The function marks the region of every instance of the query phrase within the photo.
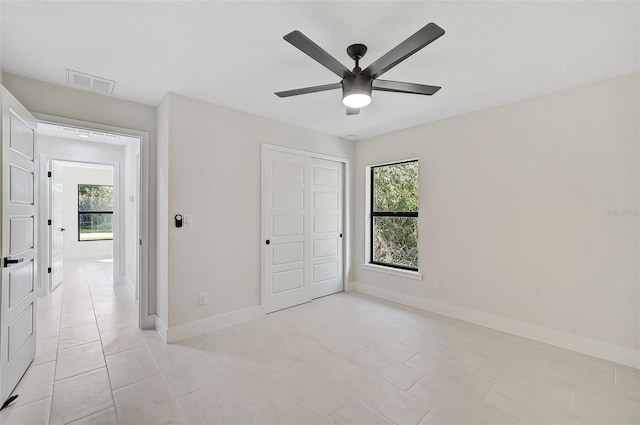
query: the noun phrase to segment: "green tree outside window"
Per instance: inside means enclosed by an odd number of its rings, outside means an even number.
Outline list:
[[[113,186],[103,185],[98,185],[78,184],[78,241],[85,241],[108,240],[113,240]]]
[[[418,209],[419,203],[418,188],[418,161],[407,162],[371,167],[372,196],[371,203],[371,263],[413,270],[418,270]]]

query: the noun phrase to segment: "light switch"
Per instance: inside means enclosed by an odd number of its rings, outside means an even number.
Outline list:
[[[189,227],[193,226],[192,225],[193,220],[192,215],[185,215],[184,218],[185,226]]]

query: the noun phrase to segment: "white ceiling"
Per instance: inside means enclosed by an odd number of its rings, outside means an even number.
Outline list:
[[[118,81],[113,96],[156,106],[169,91],[341,137],[352,135],[359,139],[640,70],[640,2],[455,2],[401,2],[397,1],[353,2],[230,2],[210,1],[118,2],[114,1],[52,2],[1,1],[2,69],[7,72],[65,86],[67,68]],[[384,75],[384,79],[439,85],[444,88],[433,97],[374,92],[372,104],[356,116],[345,116],[340,90],[281,99],[272,94],[277,91],[337,82],[336,76],[283,40],[282,36],[297,28],[350,68],[354,66],[344,51],[349,44],[361,42],[370,48],[361,64],[363,68],[429,22],[435,22],[447,31],[445,35]]]

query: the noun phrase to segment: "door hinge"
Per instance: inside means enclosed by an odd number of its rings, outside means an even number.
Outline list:
[[[52,172],[50,171],[47,172],[47,177],[52,177]]]
[[[52,268],[50,267],[48,267],[48,269],[47,273],[52,273]]]
[[[142,246],[143,245],[143,241],[141,238],[139,241],[139,245]]]
[[[48,225],[52,225],[52,220],[50,219],[48,219],[47,222]]]

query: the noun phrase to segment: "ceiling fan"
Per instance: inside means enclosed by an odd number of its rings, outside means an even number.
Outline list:
[[[367,52],[367,47],[363,44],[352,44],[347,49],[347,53],[355,62],[354,70],[350,70],[298,30],[293,31],[282,38],[309,56],[341,78],[341,82],[278,92],[274,94],[280,97],[287,97],[342,88],[343,92],[343,102],[347,109],[347,115],[354,115],[359,113],[360,109],[370,103],[372,90],[412,94],[433,95],[442,87],[411,83],[383,80],[379,80],[378,77],[443,35],[445,31],[434,23],[429,23],[404,41],[363,70],[359,67],[359,62]]]

